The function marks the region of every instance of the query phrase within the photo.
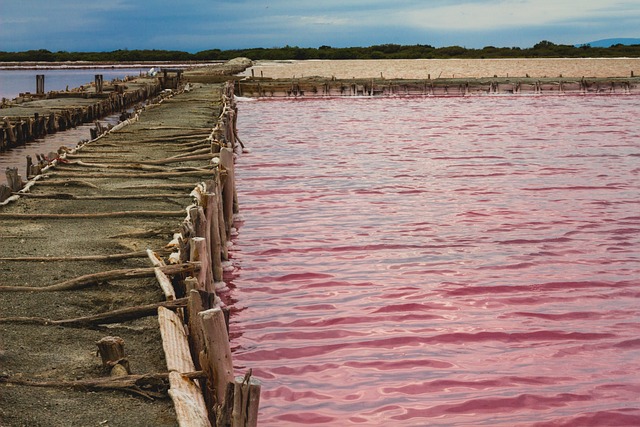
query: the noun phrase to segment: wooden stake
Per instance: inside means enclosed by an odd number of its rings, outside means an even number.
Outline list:
[[[98,351],[101,356],[103,367],[110,370],[110,376],[122,376],[131,374],[129,363],[125,356],[124,347],[124,341],[122,338],[115,336],[109,336],[103,338],[96,343],[98,347]]]
[[[227,385],[233,382],[233,367],[228,335],[225,324],[224,315],[220,307],[216,307],[199,313],[202,331],[205,344],[204,360],[203,369],[207,372],[210,383],[213,387],[218,405],[224,401]]]
[[[261,386],[261,382],[251,376],[251,370],[244,376],[239,376],[235,377],[234,397],[234,401],[231,427],[257,427],[258,423],[258,416],[259,402]]]

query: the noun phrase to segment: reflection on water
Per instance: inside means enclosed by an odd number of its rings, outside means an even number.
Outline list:
[[[235,270],[226,277],[230,290],[224,297],[232,307],[231,326],[235,365],[242,370],[250,367],[263,382],[260,419],[263,426],[330,425],[463,426],[576,425],[640,425],[640,343],[639,336],[640,258],[639,173],[640,135],[635,114],[640,107],[640,96],[501,97],[296,100],[242,102],[239,115],[241,138],[253,151],[239,157],[237,171],[242,220],[232,253]]]

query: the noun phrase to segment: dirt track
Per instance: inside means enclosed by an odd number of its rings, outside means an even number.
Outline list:
[[[207,160],[167,164],[141,170],[134,167],[117,165],[167,158],[183,152],[188,144],[200,141],[209,134],[219,111],[221,84],[194,83],[191,92],[177,95],[142,113],[138,122],[87,145],[77,153],[82,157],[68,158],[73,162],[82,161],[85,165],[66,163],[52,170],[49,177],[31,189],[32,197],[25,197],[0,208],[0,258],[104,255],[163,249],[186,215],[184,208],[190,203],[190,189],[207,176]],[[62,381],[98,378],[105,376],[95,343],[104,336],[117,335],[125,339],[125,349],[133,374],[165,372],[166,368],[156,316],[103,327],[69,327],[0,321],[0,375],[6,378],[43,381]],[[175,426],[176,421],[172,402],[167,398],[153,399],[143,396],[159,390],[141,390],[139,394],[116,391],[87,391],[68,388],[38,388],[24,385],[0,384],[0,426]],[[59,320],[106,312],[117,309],[162,301],[163,295],[154,277],[133,279],[100,281],[78,290],[49,292],[3,292],[0,301],[0,317],[35,317]],[[112,261],[0,261],[0,286],[44,287],[83,275],[100,271],[153,266],[145,256]],[[7,219],[14,214],[88,214],[114,212],[157,211],[168,212],[170,216],[138,215],[115,218]],[[201,169],[182,175],[163,177],[161,171],[181,172],[179,168]],[[137,194],[163,194],[156,198],[136,198]],[[114,196],[124,198],[110,199],[77,197]],[[151,188],[156,184],[163,184],[167,188]],[[63,193],[67,199],[54,198]],[[90,167],[90,163],[105,165]]]

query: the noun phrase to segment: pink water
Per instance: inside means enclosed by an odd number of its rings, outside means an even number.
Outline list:
[[[250,367],[262,383],[260,426],[330,425],[455,426],[640,426],[640,96],[503,97],[294,100],[240,102],[239,135],[252,151],[238,158],[237,173],[242,216],[232,255],[236,270],[228,276],[234,362],[241,372]]]

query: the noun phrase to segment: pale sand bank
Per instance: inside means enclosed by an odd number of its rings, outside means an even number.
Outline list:
[[[534,78],[575,77],[599,78],[614,77],[630,77],[632,72],[636,76],[640,76],[640,58],[591,58],[573,59],[555,58],[551,59],[428,59],[392,60],[316,60],[294,61],[257,61],[253,68],[245,71],[244,75],[251,76],[252,70],[255,76],[269,78],[334,77],[338,79],[361,78],[378,78],[382,77],[390,79],[463,78],[500,77],[530,77]]]

